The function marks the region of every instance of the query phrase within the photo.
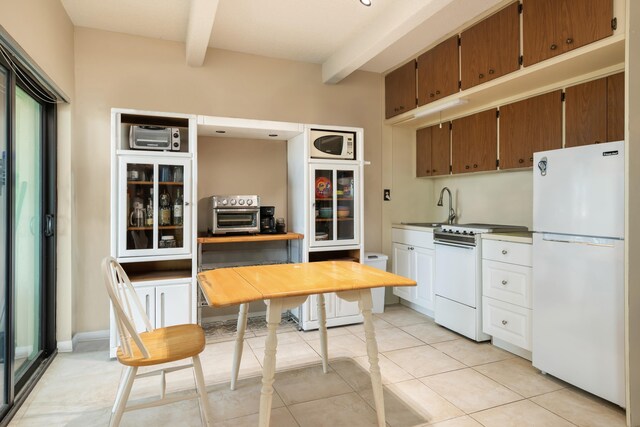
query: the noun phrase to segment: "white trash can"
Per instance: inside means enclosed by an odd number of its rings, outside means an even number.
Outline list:
[[[374,253],[367,252],[365,255],[364,264],[381,270],[386,271],[388,258],[387,256],[381,253]],[[378,288],[372,288],[372,298],[373,304],[372,313],[384,313],[385,291],[386,287],[380,287]]]

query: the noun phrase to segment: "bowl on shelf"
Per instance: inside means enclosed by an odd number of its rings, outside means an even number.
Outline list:
[[[317,241],[328,240],[328,233],[324,232],[320,232],[315,234],[315,240]]]
[[[319,210],[319,217],[322,218],[331,218],[333,215],[333,209],[330,207],[321,207]]]
[[[347,177],[338,178],[338,180],[337,181],[339,185],[346,186],[351,184],[353,178]]]
[[[340,218],[348,217],[350,214],[350,208],[347,206],[338,206],[337,211],[337,216]]]

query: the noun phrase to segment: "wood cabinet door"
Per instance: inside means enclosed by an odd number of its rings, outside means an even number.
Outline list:
[[[497,152],[497,109],[488,110],[452,121],[452,165],[453,173],[461,173],[485,171],[496,169]]]
[[[613,0],[523,0],[523,60],[525,67],[609,36],[613,33],[611,26],[611,21],[613,17]]]
[[[385,116],[387,119],[411,110],[416,107],[416,61],[413,60],[404,65],[385,76]]]
[[[466,30],[461,35],[461,45],[460,49],[461,63],[461,81],[463,90],[508,74],[519,69],[520,43],[520,21],[517,1]]]
[[[418,106],[424,105],[457,92],[459,89],[458,85],[459,79],[459,61],[458,36],[456,35],[441,43],[418,57]]]
[[[448,175],[450,171],[450,148],[451,150],[450,137],[451,132],[450,122],[446,122],[441,125],[436,125],[431,127],[431,175],[433,176]]]
[[[565,126],[566,132],[565,143],[565,147],[571,147],[603,142],[607,141],[607,78],[602,78],[566,88],[565,93]]]
[[[416,176],[419,177],[431,176],[432,162],[432,137],[431,127],[416,130]]]
[[[607,77],[607,141],[618,141],[624,139],[624,107],[625,101],[624,76],[624,72],[616,74]]]
[[[527,99],[500,107],[500,128],[499,149],[500,169],[506,169],[529,167],[533,165],[533,152],[562,148],[562,90],[552,92]]]

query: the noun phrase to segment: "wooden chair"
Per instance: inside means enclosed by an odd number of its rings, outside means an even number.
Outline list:
[[[110,427],[118,426],[125,411],[147,408],[188,399],[199,398],[200,409],[203,425],[210,426],[213,419],[210,415],[202,368],[199,355],[205,349],[205,336],[202,328],[194,323],[153,329],[149,320],[126,273],[114,258],[108,257],[103,260],[103,269],[107,291],[112,303],[119,334],[120,344],[117,353],[117,359],[127,368],[121,379],[112,411]],[[161,387],[160,398],[150,402],[127,406],[127,402],[135,378],[161,375]],[[196,385],[196,393],[166,397],[166,373],[193,367]],[[193,363],[180,366],[173,366],[139,374],[137,372],[139,367],[157,365],[181,360],[191,358]],[[146,331],[138,334],[133,319],[143,319]]]

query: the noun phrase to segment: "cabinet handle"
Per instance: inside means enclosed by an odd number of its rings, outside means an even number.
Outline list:
[[[438,95],[440,94],[440,91],[438,90],[437,89],[435,93],[437,94],[435,95]]]
[[[573,43],[573,39],[571,38],[567,38],[566,40],[566,44],[571,44]]]
[[[465,169],[470,169],[470,166],[469,165],[465,165]]]
[[[495,70],[493,69],[489,69],[489,74],[491,75],[495,73]]]
[[[533,157],[530,157],[529,160],[531,162],[533,162]]]
[[[522,164],[523,162],[524,164],[524,159],[520,158],[518,161],[518,163]]]
[[[480,79],[484,78],[484,74],[480,73],[479,76]]]
[[[478,165],[476,164],[473,165],[474,168],[478,168]]]
[[[508,283],[507,280],[503,280],[501,281],[502,285],[506,285]]]
[[[505,255],[509,252],[507,250],[503,249],[501,253],[504,255]]]
[[[432,168],[432,172],[437,172],[437,170],[433,169]]]
[[[505,320],[502,320],[502,325],[506,325],[509,323]]]
[[[557,45],[555,44],[551,44],[550,49],[551,50],[555,50],[557,49]]]
[[[165,294],[163,291],[161,294],[161,308],[160,306],[161,314],[161,326],[159,327],[165,327]]]
[[[430,93],[429,97],[430,95],[430,98],[432,98],[436,95],[434,93]]]
[[[189,202],[184,202],[185,207],[186,206],[189,206]]]

